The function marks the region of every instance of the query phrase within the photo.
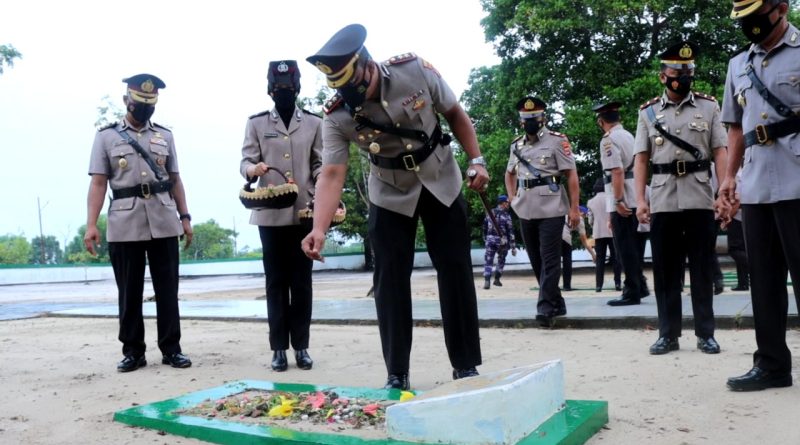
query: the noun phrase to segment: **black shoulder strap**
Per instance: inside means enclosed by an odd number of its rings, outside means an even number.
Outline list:
[[[354,119],[362,128],[365,126],[385,133],[410,139],[416,139],[423,143],[428,143],[429,136],[423,131],[409,129],[389,126],[376,123],[362,114],[358,113],[351,113]]]
[[[532,164],[522,157],[515,141],[514,146],[512,151],[517,158],[537,179],[541,178],[542,172],[533,166]],[[559,186],[557,183],[548,181],[548,186],[550,190],[554,192],[559,190]]]
[[[645,110],[649,119],[659,133],[674,144],[690,153],[698,160],[703,160],[703,153],[696,147],[682,139],[666,132],[661,124],[657,119],[653,110],[652,105]]]
[[[117,133],[142,156],[148,165],[155,174],[158,181],[162,181],[163,177],[158,167],[150,154],[135,140],[123,130],[116,129]]]
[[[755,53],[753,52],[748,58],[748,63],[745,69],[748,78],[752,81],[753,85],[763,99],[768,103],[783,117],[790,117],[794,115],[792,109],[784,104],[781,100],[772,94],[756,74],[752,62],[752,58]]]

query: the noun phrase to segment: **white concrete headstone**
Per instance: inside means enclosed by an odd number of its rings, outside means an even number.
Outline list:
[[[565,405],[563,367],[560,359],[535,365],[517,368],[450,382],[413,399],[388,407],[386,414],[388,436],[392,439],[415,442],[441,443],[475,445],[513,444],[528,435]]]

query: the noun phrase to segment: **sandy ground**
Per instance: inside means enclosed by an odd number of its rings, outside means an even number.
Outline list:
[[[0,444],[193,444],[198,442],[112,422],[113,411],[219,385],[231,380],[248,379],[379,387],[385,378],[376,326],[312,326],[312,355],[316,362],[313,371],[303,371],[293,366],[285,374],[270,371],[264,323],[184,321],[182,346],[195,362],[193,367],[182,371],[161,365],[155,345],[155,321],[146,321],[149,366],[132,373],[120,374],[113,368],[121,350],[116,338],[117,321],[106,319],[43,318],[0,322],[0,353],[3,359],[0,377],[5,402],[0,405]],[[747,370],[754,341],[752,331],[718,331],[723,352],[715,356],[703,355],[694,348],[693,339],[685,335],[681,351],[658,357],[647,355],[647,346],[656,338],[653,332],[635,331],[537,330],[482,329],[483,373],[559,358],[565,363],[566,393],[569,399],[601,399],[609,401],[611,421],[589,444],[800,444],[800,425],[791,420],[800,396],[800,387],[754,393],[731,393],[724,388],[725,378]],[[450,372],[440,328],[416,328],[410,380],[414,388],[424,391],[448,380]],[[788,333],[794,355],[800,354],[800,332]]]
[[[293,366],[285,374],[270,371],[266,322],[183,321],[183,346],[195,366],[181,371],[160,364],[154,320],[146,320],[149,366],[129,374],[116,373],[115,364],[121,358],[116,319],[42,318],[0,322],[0,386],[6,401],[0,404],[0,444],[196,444],[200,442],[112,422],[113,412],[132,406],[166,399],[241,379],[253,379],[355,386],[380,387],[386,378],[376,326],[312,326],[311,354],[315,361],[314,370],[302,371]],[[479,368],[483,373],[555,359],[563,359],[566,375],[566,394],[568,399],[600,399],[609,401],[610,423],[587,443],[592,444],[652,444],[661,445],[728,444],[800,444],[800,424],[792,420],[800,399],[800,386],[754,393],[732,393],[725,388],[725,378],[747,371],[755,344],[753,330],[716,332],[724,352],[713,357],[696,351],[692,334],[686,331],[680,351],[663,356],[650,356],[646,350],[657,337],[653,331],[609,330],[482,329],[483,366]],[[440,328],[416,328],[410,378],[414,389],[428,390],[450,379],[450,370]],[[370,282],[369,273],[315,273],[315,298],[365,298]],[[479,298],[532,298],[535,280],[531,275],[508,274],[502,288],[480,289],[482,278],[476,277]],[[181,292],[181,299],[255,299],[263,296],[262,277],[242,277],[233,291]],[[435,298],[437,292],[433,270],[414,270],[414,298]],[[593,274],[584,271],[573,278],[575,288],[593,289]],[[800,357],[800,331],[789,331],[788,338],[794,357]],[[590,291],[568,293],[593,298],[613,298],[619,293],[612,290],[598,294]],[[69,299],[82,300],[79,289]]]

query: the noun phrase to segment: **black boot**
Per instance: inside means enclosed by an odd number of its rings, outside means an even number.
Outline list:
[[[483,289],[490,289],[491,285],[490,281],[490,277],[486,277],[485,279],[485,283],[484,284]]]
[[[500,273],[495,273],[495,277],[493,283],[495,286],[502,287],[502,283],[500,281],[500,277],[503,275]]]
[[[275,350],[273,354],[272,362],[271,363],[271,367],[274,371],[278,372],[282,372],[288,370],[288,365],[287,358],[285,350]]]

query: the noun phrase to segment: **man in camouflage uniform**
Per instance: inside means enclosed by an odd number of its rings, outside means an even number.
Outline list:
[[[512,219],[509,210],[509,203],[507,195],[500,195],[497,200],[498,204],[492,211],[499,226],[500,234],[494,226],[492,219],[487,215],[484,219],[483,227],[485,250],[484,279],[485,277],[484,289],[490,289],[495,253],[497,256],[497,266],[494,270],[494,280],[493,284],[499,287],[503,287],[500,279],[503,273],[506,258],[510,248],[513,256],[516,256],[516,246]]]

